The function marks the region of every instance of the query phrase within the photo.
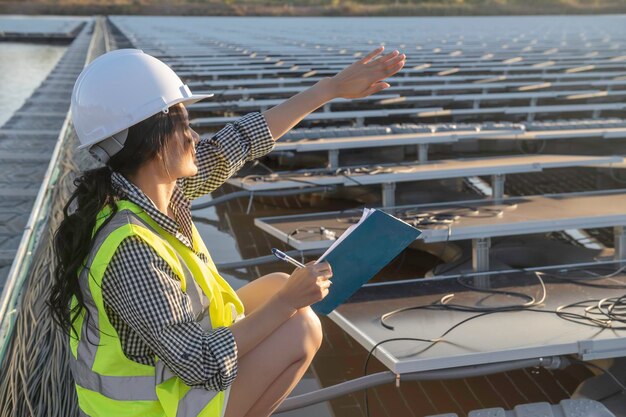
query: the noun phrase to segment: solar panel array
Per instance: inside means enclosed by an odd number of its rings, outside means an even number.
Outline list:
[[[577,113],[582,117],[622,110],[620,99],[626,83],[622,45],[624,32],[622,17],[574,18],[479,18],[469,21],[461,19],[323,19],[307,18],[291,20],[284,18],[164,18],[114,17],[113,21],[136,46],[166,61],[195,89],[219,92],[233,111],[249,112],[249,104],[229,102],[240,98],[262,100],[289,96],[336,72],[381,43],[389,50],[396,48],[406,53],[408,62],[401,73],[389,80],[393,86],[384,93],[398,96],[381,100],[376,98],[352,103],[351,110],[358,111],[368,102],[381,111],[411,108],[416,111],[408,118],[426,122],[437,117],[489,117],[493,119],[515,118],[566,112]],[[215,102],[195,106],[209,110]],[[199,119],[198,124],[210,123],[210,119]]]
[[[38,16],[35,23],[33,17],[14,15],[4,15],[0,17],[0,40],[9,39],[9,40],[30,39],[36,38],[52,40],[57,39],[65,39],[69,41],[75,37],[82,25],[90,19],[82,17],[68,17]]]
[[[304,90],[323,78],[333,75],[382,43],[388,51],[398,49],[408,56],[403,70],[387,80],[392,86],[379,94],[357,100],[335,99],[309,115],[277,144],[276,152],[299,154],[322,151],[328,154],[326,162],[318,168],[233,178],[229,183],[250,191],[284,189],[333,184],[352,186],[381,183],[383,205],[395,205],[395,182],[493,175],[489,196],[503,198],[505,175],[540,171],[545,168],[593,166],[623,166],[619,141],[626,137],[625,103],[626,87],[626,29],[623,16],[575,17],[397,18],[280,18],[140,17],[114,16],[110,22],[135,46],[167,62],[195,92],[215,92],[214,99],[189,106],[192,125],[201,133],[207,134],[251,111],[263,111]],[[577,155],[502,155],[432,161],[428,146],[476,141],[542,143],[546,141],[593,140],[610,150],[593,156]],[[415,161],[346,166],[338,155],[346,150],[410,145],[415,148]]]
[[[54,25],[61,24],[61,29],[81,27],[80,32],[51,71],[25,102],[0,128],[0,195],[3,199],[0,203],[0,293],[4,287],[13,264],[17,262],[22,239],[43,181],[52,155],[62,130],[70,105],[70,97],[73,85],[84,65],[91,38],[92,19],[84,20],[64,19],[48,27],[49,20],[45,18],[24,18],[19,20],[24,25],[24,29],[37,27],[41,30],[53,30]],[[4,27],[9,18],[3,17],[0,21],[0,27]]]
[[[608,169],[624,166],[626,71],[624,16],[479,18],[288,18],[135,17],[115,16],[110,19],[114,29],[132,45],[160,58],[173,67],[194,92],[215,92],[215,98],[189,107],[193,127],[202,134],[209,134],[250,111],[263,111],[334,74],[383,42],[388,52],[396,48],[408,55],[404,70],[387,80],[392,88],[361,100],[333,100],[314,112],[281,139],[266,162],[275,172],[235,177],[230,183],[252,191],[247,200],[232,200],[225,211],[241,250],[252,256],[267,254],[277,239],[299,250],[323,250],[360,216],[353,210],[305,214],[314,197],[297,199],[294,205],[304,214],[281,216],[255,219],[255,225],[266,234],[252,232],[246,210],[253,206],[252,196],[326,188],[353,201],[373,188],[378,202],[392,206],[401,196],[409,205],[387,209],[425,230],[423,242],[417,242],[420,249],[443,242],[429,253],[443,253],[449,242],[465,241],[462,263],[441,265],[448,274],[477,272],[472,284],[485,288],[493,282],[488,275],[491,238],[611,226],[618,260],[626,257],[626,217],[620,209],[624,199],[623,191],[599,192],[607,184],[592,180]],[[378,346],[376,357],[396,373],[513,360],[580,351],[580,358],[623,356],[623,349],[609,349],[624,337],[620,331],[598,333],[552,316],[526,332],[533,317],[519,314],[509,316],[491,315],[475,331],[459,330],[450,338],[454,342],[416,353],[415,342]],[[392,284],[375,281],[330,315],[333,321],[367,350],[392,336],[415,337],[415,333],[431,336],[466,317],[461,312],[412,313],[394,319],[395,333],[379,326],[380,315],[392,308],[431,302],[441,294],[421,293],[440,282],[426,281],[421,276]],[[580,298],[581,292],[575,285],[548,284],[548,309]],[[517,273],[503,278],[515,291],[540,293],[532,277]],[[588,260],[589,250],[577,248],[556,260],[551,252],[540,258],[554,262]],[[468,305],[480,305],[483,295],[474,291],[457,291],[469,296]],[[556,188],[557,195],[527,196],[529,190]],[[473,194],[455,188],[463,177],[474,190]],[[456,196],[469,194],[474,198],[461,208]],[[531,247],[526,243],[530,258],[548,246]],[[352,164],[365,153],[368,163]],[[272,199],[277,207],[289,197]],[[547,239],[534,237],[527,241],[545,243]],[[592,339],[593,347],[586,349],[584,339]],[[510,266],[496,257],[498,268]],[[507,198],[506,194],[524,194],[522,198]],[[512,247],[521,260],[526,254]],[[337,362],[350,362],[341,353]],[[396,196],[397,191],[419,189]],[[598,299],[608,294],[597,289]],[[541,180],[528,180],[531,172]],[[573,185],[570,179],[586,178]],[[550,188],[540,181],[550,179]]]

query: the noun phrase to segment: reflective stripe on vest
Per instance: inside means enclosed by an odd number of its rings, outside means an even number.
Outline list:
[[[201,326],[206,331],[211,330],[211,318],[209,312],[210,300],[197,282],[181,255],[149,224],[137,214],[127,208],[129,203],[125,202],[126,208],[118,211],[102,229],[94,236],[93,247],[79,276],[79,283],[84,302],[90,317],[88,321],[83,318],[76,350],[76,356],[70,354],[70,364],[76,383],[80,388],[79,399],[91,405],[100,397],[88,398],[91,392],[98,393],[111,400],[132,402],[134,406],[141,408],[141,402],[146,402],[146,408],[154,409],[154,404],[160,403],[163,411],[158,416],[177,417],[214,415],[223,414],[223,406],[224,392],[217,392],[188,387],[165,366],[162,361],[157,360],[149,375],[128,376],[124,375],[104,375],[94,370],[101,341],[99,324],[103,313],[108,323],[105,312],[96,305],[89,282],[92,267],[104,243],[117,246],[126,237],[136,234],[153,247],[167,262],[181,279],[181,287],[189,297],[194,315]],[[208,406],[217,396],[221,397],[218,408]],[[125,232],[111,240],[113,233],[131,227]],[[230,302],[234,312],[226,316],[234,317],[239,313]],[[179,392],[172,404],[172,392]],[[164,400],[158,392],[164,392],[168,400]],[[98,410],[103,415],[107,415],[107,410]],[[213,410],[210,414],[202,413],[210,409]],[[101,306],[101,293],[98,293]]]

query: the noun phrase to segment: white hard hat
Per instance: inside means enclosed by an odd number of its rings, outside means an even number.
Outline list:
[[[74,86],[71,101],[71,117],[80,142],[78,149],[89,148],[94,156],[104,162],[122,149],[128,133],[128,128],[162,111],[167,112],[169,107],[179,103],[191,104],[214,95],[213,94],[193,95],[189,89],[174,72],[164,63],[138,49],[120,49],[100,56],[83,69]]]

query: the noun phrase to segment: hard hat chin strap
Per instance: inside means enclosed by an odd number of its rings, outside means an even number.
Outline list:
[[[126,129],[113,135],[95,144],[89,148],[90,154],[103,163],[106,164],[112,156],[122,150],[128,135],[128,129]]]

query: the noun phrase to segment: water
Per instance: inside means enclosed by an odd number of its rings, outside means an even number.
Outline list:
[[[66,50],[65,46],[33,44],[6,42],[0,42],[0,126],[4,125],[14,112],[21,107],[24,102],[40,84],[54,67]]]
[[[240,261],[242,258],[236,240],[232,235],[225,231],[219,230],[215,223],[221,221],[217,215],[215,207],[194,211],[194,222],[206,246],[210,253],[212,258],[216,264]],[[236,290],[249,282],[249,280],[244,280],[234,276],[225,271],[219,271],[223,278]],[[209,194],[195,201],[198,203],[212,200]]]

